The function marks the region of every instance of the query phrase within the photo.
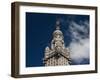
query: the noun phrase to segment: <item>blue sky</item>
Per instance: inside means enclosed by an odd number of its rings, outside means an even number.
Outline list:
[[[88,64],[89,64],[89,17],[88,15],[84,15],[62,14],[57,14],[41,13],[31,13],[27,12],[26,15],[26,67],[33,67],[40,66],[44,66],[43,63],[44,51],[46,46],[50,46],[50,45],[52,38],[52,34],[56,27],[56,22],[57,18],[59,18],[61,27],[61,31],[62,31],[64,36],[65,46],[69,48],[71,52],[70,54],[71,56],[71,65]]]

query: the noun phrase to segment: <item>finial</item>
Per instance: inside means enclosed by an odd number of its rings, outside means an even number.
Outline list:
[[[56,22],[56,29],[59,30],[60,28],[60,21],[58,19]]]
[[[47,51],[48,53],[49,49],[48,45],[45,49],[46,53]]]
[[[59,25],[60,23],[60,21],[58,19],[56,22],[56,25]]]

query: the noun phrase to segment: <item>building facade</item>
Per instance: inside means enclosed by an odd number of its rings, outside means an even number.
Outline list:
[[[53,33],[53,38],[51,42],[51,45],[46,47],[44,52],[45,56],[44,57],[44,61],[43,61],[45,66],[55,66],[59,65],[57,66],[66,65],[70,65],[70,54],[69,49],[65,47],[64,38],[62,31],[60,29],[60,21],[58,21],[60,20],[56,21],[56,29]]]

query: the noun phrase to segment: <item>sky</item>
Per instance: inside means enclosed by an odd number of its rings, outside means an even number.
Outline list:
[[[26,67],[29,67],[44,66],[43,61],[44,55],[44,51],[46,46],[50,46],[51,41],[53,36],[52,35],[54,31],[56,28],[56,22],[59,17],[60,23],[60,28],[63,33],[64,37],[65,46],[69,48],[70,52],[71,61],[71,65],[82,65],[89,64],[89,49],[89,27],[89,15],[83,15],[63,14],[59,14],[43,13],[38,13],[26,12]]]

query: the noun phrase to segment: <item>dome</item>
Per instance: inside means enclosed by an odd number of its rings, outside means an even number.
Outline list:
[[[59,30],[55,30],[53,34],[54,35],[62,35],[63,33]]]

